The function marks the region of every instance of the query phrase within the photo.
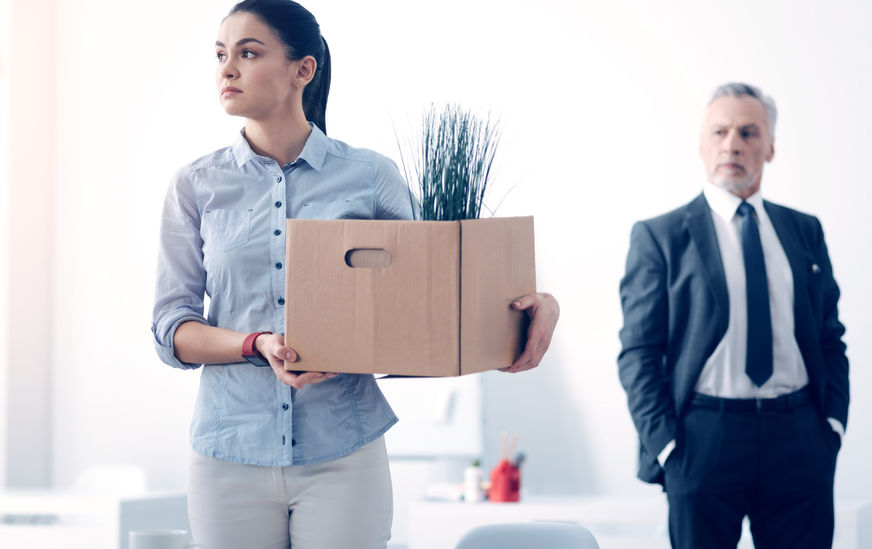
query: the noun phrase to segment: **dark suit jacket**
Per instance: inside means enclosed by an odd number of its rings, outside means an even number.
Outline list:
[[[620,380],[627,393],[630,412],[640,438],[639,478],[647,482],[662,482],[663,474],[656,457],[670,440],[676,439],[676,423],[687,408],[703,366],[722,338],[727,328],[729,310],[726,280],[710,208],[702,194],[688,204],[662,216],[636,223],[633,228],[625,275],[619,286],[625,323],[620,333],[622,348],[618,361]],[[794,282],[795,337],[807,369],[813,400],[823,418],[833,417],[846,426],[849,400],[848,363],[841,338],[845,329],[838,319],[837,305],[839,290],[834,279],[821,225],[815,217],[766,201],[764,205],[791,266]]]

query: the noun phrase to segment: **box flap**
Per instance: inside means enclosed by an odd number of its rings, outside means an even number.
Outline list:
[[[525,341],[527,318],[524,312],[516,311],[509,306],[513,300],[536,291],[533,217],[516,217],[461,221],[461,334],[460,353],[461,375],[510,366],[522,351]]]

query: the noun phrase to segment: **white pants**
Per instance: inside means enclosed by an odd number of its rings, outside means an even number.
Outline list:
[[[383,436],[348,456],[320,464],[280,467],[248,465],[211,458],[194,452],[191,460],[188,497],[189,519],[194,540],[209,549],[384,549],[390,536],[393,509],[391,480],[384,440]]]

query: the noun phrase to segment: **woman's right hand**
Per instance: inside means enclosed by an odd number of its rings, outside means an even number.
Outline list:
[[[269,362],[277,378],[287,385],[300,389],[306,385],[318,383],[339,375],[335,373],[307,372],[296,374],[285,370],[283,361],[296,362],[299,357],[295,351],[285,346],[284,335],[280,334],[264,334],[256,338],[255,347]]]

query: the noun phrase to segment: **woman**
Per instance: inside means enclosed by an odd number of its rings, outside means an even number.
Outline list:
[[[247,0],[236,5],[222,23],[216,43],[216,83],[225,112],[245,118],[245,126],[233,145],[196,160],[178,172],[168,192],[162,219],[160,255],[153,329],[157,351],[164,361],[178,368],[196,368],[205,363],[191,428],[192,454],[188,499],[190,524],[195,538],[209,549],[270,548],[320,549],[386,547],[392,516],[391,486],[383,434],[397,420],[371,376],[285,371],[282,360],[297,361],[294,350],[283,346],[285,217],[411,219],[408,189],[393,162],[373,152],[354,148],[326,136],[325,111],[330,82],[330,54],[315,18],[301,6],[288,0]],[[513,306],[527,310],[532,319],[526,352],[507,372],[535,368],[547,348],[558,314],[557,301],[545,293],[521,297]],[[211,297],[208,321],[203,317],[205,293]],[[245,353],[255,363],[262,361],[263,369],[242,360]]]

